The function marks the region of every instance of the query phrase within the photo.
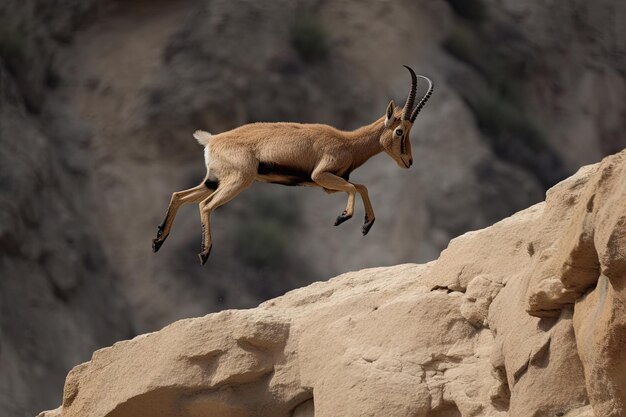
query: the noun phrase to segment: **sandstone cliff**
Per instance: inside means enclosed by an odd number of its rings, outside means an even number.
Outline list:
[[[549,190],[546,200],[488,228],[468,233],[453,240],[437,261],[422,265],[408,264],[349,273],[290,292],[250,310],[232,310],[177,322],[157,331],[95,352],[91,360],[74,368],[67,377],[61,408],[42,413],[40,417],[141,417],[206,416],[235,417],[252,416],[283,417],[387,416],[391,417],[522,416],[618,417],[626,414],[626,320],[624,284],[626,272],[626,150],[597,164],[580,169],[578,173]]]
[[[538,0],[270,0],[1,0],[0,5],[0,416],[25,417],[58,404],[65,374],[97,348],[159,328],[178,319],[224,309],[250,307],[312,281],[372,266],[431,261],[456,235],[484,227],[541,200],[545,189],[583,165],[626,147],[626,87],[625,2],[617,0],[550,2]],[[380,116],[390,98],[404,102],[408,78],[400,64],[410,64],[435,79],[437,90],[412,132],[415,157],[421,161],[407,172],[382,155],[355,173],[354,179],[368,185],[377,214],[376,227],[363,239],[356,219],[336,229],[331,224],[345,204],[345,196],[306,189],[255,186],[216,213],[214,257],[204,268],[198,268],[199,224],[195,207],[182,209],[171,237],[156,257],[149,248],[171,192],[194,184],[204,175],[201,151],[189,134],[199,127],[216,133],[258,119],[327,122],[348,130]],[[294,34],[309,40],[295,44]]]

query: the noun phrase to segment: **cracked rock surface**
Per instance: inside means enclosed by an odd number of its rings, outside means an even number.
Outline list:
[[[287,293],[250,310],[230,310],[197,318],[178,321],[155,333],[146,334],[95,352],[90,362],[75,367],[67,377],[62,406],[39,417],[244,416],[291,417],[377,416],[410,417],[531,416],[622,417],[626,397],[624,283],[626,272],[626,150],[586,168],[549,190],[546,200],[488,228],[455,238],[437,261],[422,265],[408,264],[352,272]]]

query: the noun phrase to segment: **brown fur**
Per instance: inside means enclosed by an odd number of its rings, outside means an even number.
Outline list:
[[[203,234],[202,250],[199,255],[202,263],[206,262],[211,248],[210,215],[214,209],[228,202],[256,181],[289,185],[300,185],[320,187],[329,192],[343,191],[349,194],[346,209],[337,219],[335,226],[352,217],[357,192],[361,197],[366,213],[363,234],[367,234],[375,219],[374,212],[365,186],[348,181],[350,173],[375,155],[383,151],[392,157],[401,168],[409,168],[412,163],[412,152],[409,136],[412,125],[411,120],[401,120],[402,108],[396,108],[392,100],[385,115],[374,122],[353,131],[343,131],[324,124],[276,123],[252,123],[214,136],[200,131],[193,135],[206,146],[205,153],[207,176],[200,186],[174,193],[165,219],[153,243],[155,253],[169,234],[176,212],[181,205],[194,202],[199,203]]]

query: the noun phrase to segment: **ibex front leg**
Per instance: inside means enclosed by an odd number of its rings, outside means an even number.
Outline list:
[[[315,182],[324,188],[332,190],[343,191],[348,194],[348,199],[346,209],[338,217],[335,223],[336,226],[344,222],[352,217],[354,212],[355,196],[357,192],[360,194],[364,204],[366,213],[365,220],[362,230],[363,235],[367,234],[374,222],[375,218],[373,208],[369,199],[367,189],[364,185],[351,183],[340,177],[329,172],[314,172],[312,178]]]
[[[220,184],[217,190],[199,204],[200,213],[202,225],[202,244],[199,256],[201,264],[205,264],[211,251],[212,243],[210,228],[210,218],[212,211],[231,200],[252,184],[252,179],[247,180],[241,179],[236,179],[220,181]]]
[[[348,200],[346,208],[337,218],[334,224],[336,226],[341,224],[353,216],[355,200],[357,189],[354,185],[342,178],[329,172],[313,172],[312,177],[313,181],[324,188],[332,190],[343,191],[348,194]]]
[[[168,236],[169,234],[178,210],[182,205],[192,203],[198,203],[208,196],[213,190],[208,187],[206,182],[195,187],[185,190],[173,193],[168,207],[166,215],[162,223],[158,226],[157,237],[152,242],[152,247],[154,252],[157,252]]]
[[[364,224],[362,227],[362,234],[365,235],[368,233],[373,224],[375,220],[375,216],[373,208],[368,195],[368,190],[364,185],[360,184],[353,183],[360,195],[364,204],[365,210],[365,217]]]

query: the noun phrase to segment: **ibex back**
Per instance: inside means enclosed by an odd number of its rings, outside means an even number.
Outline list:
[[[367,234],[376,219],[366,186],[349,181],[350,173],[375,155],[383,151],[393,158],[401,168],[409,168],[413,162],[409,134],[416,117],[433,92],[433,84],[429,78],[419,75],[428,82],[428,90],[414,108],[418,74],[405,65],[411,75],[411,86],[404,108],[397,108],[391,100],[384,115],[374,122],[353,131],[342,131],[328,125],[291,123],[253,123],[216,135],[197,130],[193,136],[203,146],[207,173],[202,183],[195,187],[173,193],[165,218],[158,228],[157,236],[152,245],[154,252],[158,251],[169,234],[178,209],[184,204],[199,203],[202,226],[202,246],[199,255],[202,265],[206,262],[212,247],[210,217],[213,210],[231,200],[256,181],[288,185],[298,185],[320,187],[329,192],[345,191],[348,196],[347,206],[334,222],[336,226],[353,217],[356,192],[360,195],[365,207],[365,220],[362,230],[363,235]]]

